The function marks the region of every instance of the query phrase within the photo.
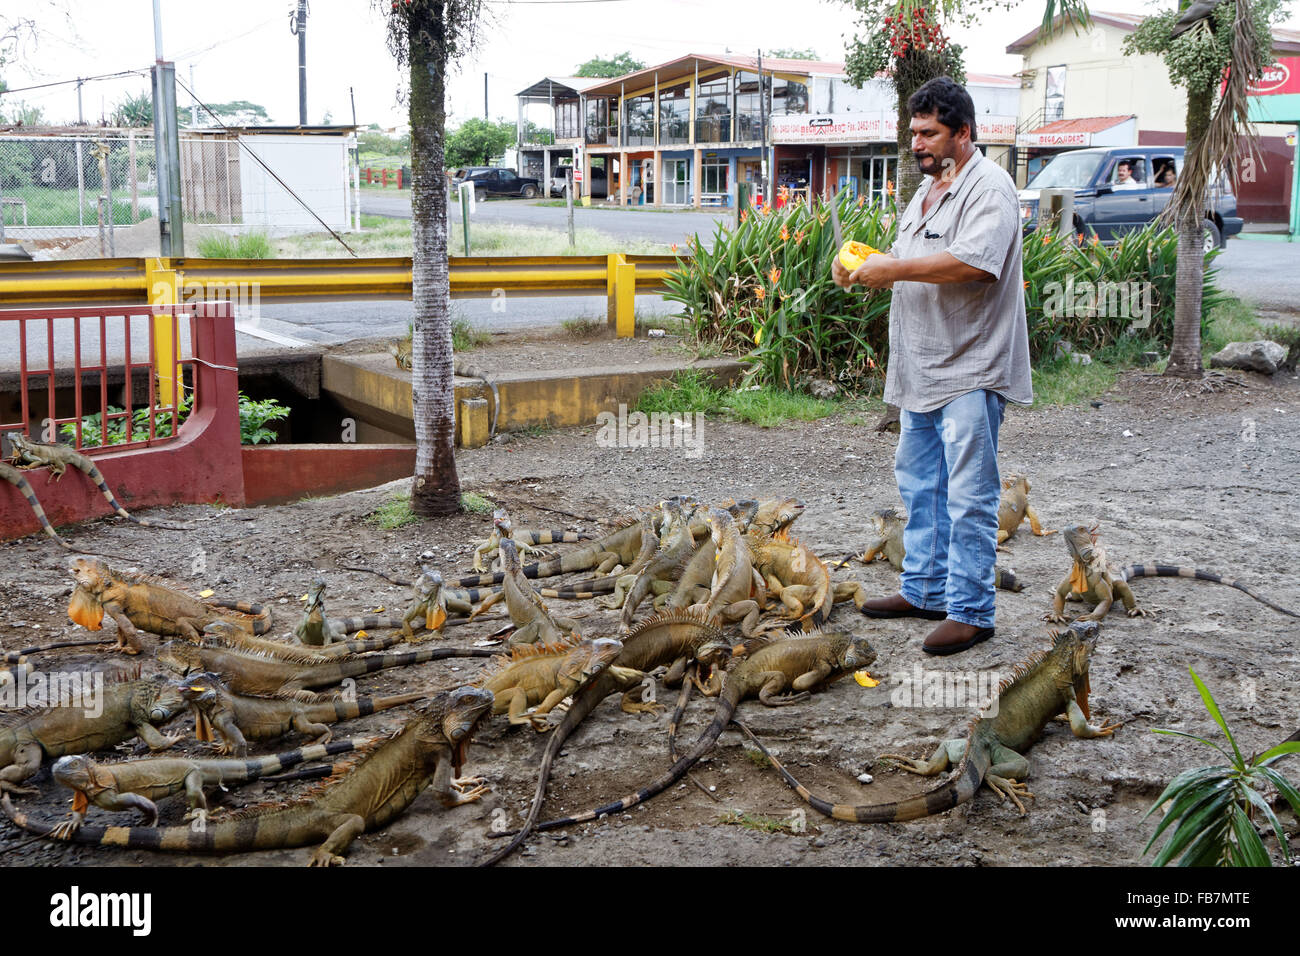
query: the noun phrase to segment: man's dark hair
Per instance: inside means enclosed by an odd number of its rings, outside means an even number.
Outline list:
[[[907,105],[911,114],[935,115],[938,121],[956,134],[964,123],[969,125],[971,142],[977,140],[977,128],[973,101],[966,89],[947,76],[941,76],[927,81],[910,96]]]
[[[1116,168],[1125,167],[1130,169],[1130,172],[1132,169],[1132,165],[1131,161],[1126,159],[1121,159],[1117,164]]]

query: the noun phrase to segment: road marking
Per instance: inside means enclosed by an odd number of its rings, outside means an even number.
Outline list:
[[[237,332],[277,344],[296,347],[305,347],[315,344],[307,340],[272,332],[262,326],[236,321],[234,326]]]

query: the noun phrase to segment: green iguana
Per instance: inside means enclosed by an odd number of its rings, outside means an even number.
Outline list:
[[[821,627],[827,621],[833,603],[850,600],[860,609],[867,598],[861,583],[851,581],[832,582],[827,567],[810,548],[797,540],[788,537],[756,542],[752,548],[754,567],[763,576],[768,596],[778,598],[785,612],[777,618],[791,629],[799,627],[806,631]]]
[[[455,375],[482,380],[490,389],[493,395],[490,437],[495,436],[500,406],[499,390],[496,383],[486,372],[453,357],[453,369]],[[410,372],[413,368],[413,332],[408,332],[407,336],[390,346],[389,352],[393,357],[398,368]]]
[[[676,582],[671,590],[656,597],[652,604],[656,611],[684,609],[707,602],[718,558],[718,550],[710,534],[688,555],[684,555],[678,569],[670,577]],[[622,627],[626,629],[631,619],[625,618]]]
[[[679,501],[669,499],[660,502],[660,508],[664,515],[660,536],[661,545],[659,549],[626,589],[620,604],[609,604],[611,608],[622,607],[621,629],[626,630],[631,626],[636,610],[646,597],[665,595],[673,590],[678,578],[695,551],[695,543],[687,514]],[[707,544],[712,548],[711,537]]]
[[[747,637],[752,636],[754,627],[765,604],[765,584],[761,575],[754,568],[750,543],[740,534],[734,518],[725,510],[711,508],[708,519],[713,542],[717,550],[715,567],[708,598],[691,608],[707,618],[726,623],[740,622],[742,633]]]
[[[1110,563],[1098,540],[1097,527],[1079,524],[1065,530],[1063,537],[1072,560],[1072,568],[1055,591],[1053,610],[1044,616],[1046,620],[1059,623],[1066,622],[1065,600],[1079,600],[1096,605],[1094,612],[1077,620],[1099,621],[1105,617],[1117,597],[1121,600],[1129,617],[1144,616],[1147,612],[1137,606],[1127,581],[1141,577],[1172,577],[1193,578],[1223,584],[1239,590],[1263,604],[1287,616],[1300,617],[1299,613],[1281,606],[1258,594],[1239,581],[1193,567],[1149,563],[1133,564],[1120,568]]]
[[[523,529],[514,529],[511,536],[523,556],[532,553],[541,553],[539,546],[566,543],[576,543],[592,539],[592,535],[585,532],[577,532],[555,529],[545,530]],[[488,569],[484,560],[491,559],[496,554],[499,542],[498,532],[494,529],[492,536],[475,546],[472,566],[475,571],[483,572]]]
[[[901,571],[905,557],[904,532],[907,516],[892,508],[874,511],[872,517],[875,528],[875,536],[859,559],[866,563],[870,563],[882,555],[896,570]],[[994,587],[1015,592],[1023,591],[1025,585],[1017,578],[1013,570],[994,566]]]
[[[502,590],[483,601],[471,617],[476,617],[493,606],[498,599],[504,599],[508,613],[516,628],[508,640],[511,646],[539,641],[550,643],[561,640],[575,632],[576,624],[571,620],[553,616],[523,575],[518,553],[510,534],[510,522],[508,517],[499,517],[493,521],[500,534],[500,552],[505,574],[502,584]]]
[[[457,779],[472,734],[492,707],[492,693],[479,688],[461,687],[438,695],[396,735],[367,755],[342,779],[293,804],[243,811],[202,827],[82,827],[71,839],[77,843],[129,848],[189,852],[232,852],[297,847],[322,842],[309,859],[311,865],[335,865],[343,863],[342,854],[359,834],[381,828],[402,814],[429,785],[444,807],[450,808],[477,800],[487,791],[480,778]],[[56,826],[18,812],[5,794],[0,804],[13,822],[30,832],[49,836]]]
[[[323,647],[315,647],[250,636],[236,623],[229,621],[216,621],[204,626],[201,642],[209,646],[219,646],[240,652],[258,654],[299,664],[326,663],[362,653],[385,650],[402,642],[403,638],[397,631],[382,637],[368,637],[339,641]]]
[[[363,566],[339,565],[343,569],[373,574],[399,586],[412,588],[412,601],[403,618],[403,635],[408,638],[414,636],[414,629],[411,625],[423,616],[425,628],[432,633],[442,630],[449,613],[468,616],[474,612],[475,606],[495,592],[489,589],[471,588],[451,588],[446,586],[443,576],[439,571],[423,566],[422,572],[414,581],[392,576],[382,571]]]
[[[333,734],[328,724],[370,715],[424,699],[431,695],[423,692],[377,697],[336,698],[318,703],[307,703],[289,698],[239,695],[231,692],[217,674],[199,672],[179,679],[174,683],[195,715],[195,737],[201,741],[214,741],[214,733],[221,738],[216,743],[217,753],[247,756],[248,740],[265,740],[278,738],[293,731],[313,737],[312,744],[317,745],[328,743]]]
[[[683,777],[691,767],[714,747],[742,701],[756,696],[767,707],[785,706],[809,699],[812,689],[835,681],[847,674],[868,667],[876,658],[876,653],[866,638],[843,633],[815,632],[811,634],[784,638],[763,646],[725,672],[714,717],[690,750],[650,784],[619,800],[582,813],[538,824],[535,829],[541,831],[594,820],[604,815],[624,811],[664,791]]]
[[[998,685],[994,707],[972,720],[964,737],[943,741],[926,762],[886,753],[881,759],[898,760],[906,771],[933,777],[953,765],[955,773],[947,784],[916,797],[896,802],[858,806],[834,804],[810,794],[755,738],[751,737],[790,786],[816,811],[832,818],[853,822],[899,822],[940,813],[972,798],[984,783],[1003,799],[1010,798],[1023,815],[1025,811],[1021,798],[1033,798],[1023,783],[1030,767],[1023,753],[1058,714],[1066,713],[1074,736],[1085,740],[1109,735],[1122,724],[1092,725],[1088,704],[1089,684],[1089,656],[1095,648],[1100,627],[1096,622],[1081,622],[1053,635],[1053,648],[1035,654],[1014,669],[1012,676]]]
[[[55,530],[49,521],[31,486],[19,470],[0,461],[0,477],[14,486],[25,499],[33,512],[44,532],[66,550],[79,553],[88,553],[74,547],[64,540]]]
[[[68,608],[69,619],[91,631],[100,630],[106,612],[118,625],[118,641],[111,649],[137,655],[142,648],[137,629],[165,636],[179,636],[195,642],[200,641],[200,632],[207,624],[228,619],[241,627],[244,623],[217,612],[216,607],[234,610],[251,616],[246,629],[253,634],[263,634],[271,628],[271,612],[269,607],[233,602],[202,601],[166,586],[144,575],[117,572],[99,558],[83,558],[72,559],[70,571],[76,584]]]
[[[159,812],[155,801],[185,790],[189,808],[183,819],[207,821],[208,811],[204,788],[250,782],[307,762],[367,748],[378,742],[378,737],[343,740],[252,759],[194,759],[185,757],[151,758],[112,763],[98,762],[85,755],[70,755],[59,758],[52,767],[52,776],[58,784],[74,791],[73,805],[69,820],[59,824],[50,835],[56,839],[69,840],[82,826],[90,804],[111,811],[138,810],[143,816],[142,826],[152,827],[157,824]]]
[[[531,579],[543,578],[583,571],[593,571],[598,575],[605,575],[617,565],[630,566],[639,552],[642,539],[638,520],[630,520],[609,534],[548,561],[531,563],[523,566],[521,572],[524,577]],[[458,587],[469,588],[488,587],[502,584],[506,572],[498,571],[460,577],[457,582]]]
[[[495,652],[486,648],[440,647],[398,652],[387,652],[351,657],[324,663],[301,663],[219,647],[201,646],[173,641],[159,646],[157,653],[158,663],[183,675],[195,672],[214,672],[220,674],[232,691],[238,694],[265,696],[287,696],[313,703],[322,700],[322,695],[311,693],[309,689],[338,685],[346,678],[359,676],[385,669],[454,657],[491,657]]]
[[[507,714],[510,725],[528,724],[540,732],[548,729],[547,714],[565,698],[574,694],[612,664],[623,649],[623,644],[616,639],[602,638],[577,642],[537,643],[513,647],[510,654],[500,656],[476,685],[484,687],[494,693],[493,715]],[[614,675],[628,682],[641,680],[641,673],[625,668],[614,668]],[[525,712],[531,707],[536,708],[530,713]]]
[[[44,444],[31,441],[19,432],[11,431],[5,435],[11,446],[11,453],[14,464],[24,469],[30,469],[49,466],[51,480],[59,480],[70,465],[86,474],[95,485],[117,515],[143,526],[169,530],[192,531],[195,526],[187,524],[172,524],[139,518],[131,514],[118,502],[106,483],[102,474],[90,459],[69,446],[60,444]]]
[[[294,633],[295,638],[304,646],[329,647],[346,640],[346,635],[364,630],[399,629],[409,627],[406,620],[373,615],[333,619],[326,618],[324,597],[327,585],[323,578],[316,578],[305,598],[303,616]]]
[[[620,668],[641,674],[666,665],[675,679],[681,679],[690,662],[696,661],[703,647],[710,646],[703,662],[713,664],[715,650],[727,647],[723,633],[718,627],[686,611],[672,611],[639,623],[622,637],[623,649],[608,669],[576,694],[568,710],[549,738],[540,765],[537,786],[523,827],[509,845],[484,861],[482,865],[489,866],[503,859],[522,843],[540,814],[552,765],[567,739],[600,702],[612,694],[624,690],[621,707],[625,713],[655,712],[662,706],[652,700],[646,702],[640,683],[629,686]]]
[[[1057,531],[1043,531],[1038,516],[1028,502],[1029,482],[1026,476],[1009,472],[1002,480],[1002,492],[998,513],[998,522],[997,543],[1000,545],[1018,529],[1024,520],[1028,519],[1033,534],[1037,536],[1048,536]]]
[[[752,538],[763,539],[781,537],[805,510],[805,502],[793,497],[766,499],[760,501],[753,515],[743,528],[745,534]]]
[[[0,792],[33,793],[38,791],[18,786],[39,769],[43,757],[56,757],[105,749],[138,735],[153,750],[166,749],[182,738],[160,734],[157,727],[165,724],[184,709],[184,702],[179,692],[162,677],[115,682],[103,685],[102,694],[85,691],[80,701],[72,701],[0,715]]]

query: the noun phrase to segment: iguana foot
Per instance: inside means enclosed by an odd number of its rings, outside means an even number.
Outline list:
[[[802,692],[770,697],[762,701],[767,706],[777,707],[790,705],[800,703],[807,700],[812,696],[810,692]]]
[[[336,855],[322,847],[314,852],[309,862],[308,866],[315,867],[342,866],[345,862],[344,857]]]
[[[452,791],[440,801],[446,809],[477,801],[491,790],[487,785],[474,786],[471,790],[460,790],[457,785],[457,781],[452,781]],[[484,778],[465,778],[480,781]]]
[[[40,791],[36,788],[23,787],[0,779],[0,793],[8,793],[16,795],[29,795],[38,794]]]
[[[1069,622],[1068,618],[1063,614],[1059,614],[1054,612],[1048,612],[1043,615],[1042,619],[1047,622],[1064,624]]]
[[[927,767],[920,762],[912,758],[898,754],[887,753],[879,755],[878,760],[888,760],[892,762],[900,769],[910,772],[922,775],[930,775]]]
[[[1104,724],[1100,727],[1090,728],[1092,736],[1096,737],[1113,735],[1114,731],[1123,726],[1123,722],[1118,722],[1111,724]]]
[[[81,827],[82,821],[78,819],[72,819],[60,823],[51,830],[49,836],[54,839],[66,841],[71,840]]]
[[[1028,791],[1027,785],[1012,778],[1005,778],[990,773],[986,775],[985,782],[992,789],[1004,800],[1009,797],[1016,806],[1022,816],[1026,814],[1026,809],[1020,798],[1033,799],[1035,795]]]
[[[1126,614],[1131,618],[1142,617],[1149,616],[1147,610],[1136,606],[1127,610]]]
[[[474,777],[466,777],[456,778],[451,781],[451,786],[458,791],[463,791],[467,788],[474,788],[486,783],[486,778],[479,776]]]
[[[186,813],[182,819],[187,822],[192,821],[198,821],[198,825],[199,829],[205,828],[208,820],[208,811],[203,808],[194,808]]]

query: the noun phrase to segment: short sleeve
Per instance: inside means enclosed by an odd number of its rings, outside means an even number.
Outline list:
[[[946,250],[959,261],[989,273],[997,280],[1013,246],[1016,233],[1021,227],[1017,199],[993,185],[970,199],[961,213],[956,237]]]

